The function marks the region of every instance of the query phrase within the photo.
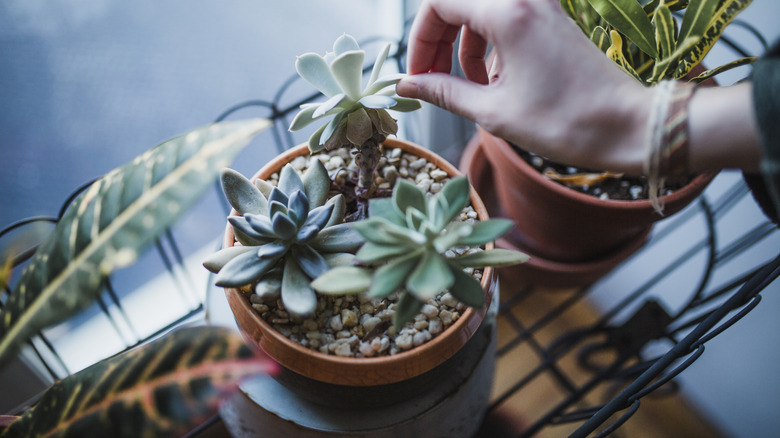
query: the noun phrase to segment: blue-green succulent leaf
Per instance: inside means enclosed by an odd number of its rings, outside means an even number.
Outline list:
[[[297,190],[290,197],[288,205],[288,213],[290,217],[295,223],[299,227],[303,226],[306,221],[309,214],[309,201],[303,191]]]
[[[398,212],[404,218],[407,214],[407,208],[413,208],[421,212],[426,212],[426,205],[425,196],[421,189],[409,181],[404,179],[398,179],[394,188],[392,198]]]
[[[345,33],[338,37],[334,43],[333,47],[333,51],[337,56],[349,51],[353,51],[360,50],[359,45],[355,39],[355,38],[350,35]]]
[[[299,130],[309,125],[319,119],[326,116],[328,114],[323,114],[317,117],[314,117],[314,114],[321,105],[322,104],[317,104],[304,107],[302,106],[300,111],[296,115],[290,125],[288,130],[292,132]]]
[[[320,293],[325,294],[338,295],[360,293],[365,291],[370,287],[372,275],[371,270],[364,268],[349,266],[340,266],[332,269],[317,278],[311,283],[311,287]]]
[[[452,219],[448,216],[449,208],[449,204],[446,198],[442,196],[434,196],[429,198],[428,199],[427,214],[430,225],[436,233],[441,232],[444,228]]]
[[[311,153],[315,153],[320,151],[324,148],[324,144],[325,140],[321,141],[322,135],[328,124],[325,124],[321,127],[311,135],[308,141],[308,147]]]
[[[309,286],[310,280],[308,276],[303,272],[294,258],[288,257],[285,261],[282,283],[281,294],[281,298],[285,307],[290,313],[301,316],[305,316],[311,314],[316,308],[317,300],[315,291]]]
[[[391,48],[391,44],[387,43],[383,48],[378,54],[372,69],[372,72],[367,83],[367,87],[370,87],[379,77],[382,68]],[[363,94],[368,94],[367,92]]]
[[[413,271],[406,281],[406,289],[422,300],[432,298],[440,292],[451,287],[455,279],[447,263],[444,258],[433,250],[426,250],[420,262]]]
[[[420,101],[416,99],[404,98],[398,97],[394,97],[396,104],[390,109],[394,111],[401,112],[411,112],[419,109],[423,106]]]
[[[286,203],[278,202],[280,201],[273,201],[269,202],[269,214],[272,219],[277,215],[281,214],[286,216],[288,211],[286,207]]]
[[[327,201],[326,205],[332,205],[334,207],[329,220],[325,227],[327,227],[342,223],[344,220],[346,212],[346,204],[344,196],[342,194],[338,194]]]
[[[365,95],[369,95],[377,93],[388,87],[390,87],[397,84],[402,78],[406,76],[405,74],[390,74],[392,75],[387,75],[380,78],[370,85],[366,87],[366,89],[363,94]],[[395,90],[391,88],[391,95],[395,94]]]
[[[391,198],[374,198],[369,201],[369,217],[381,217],[399,226],[405,226],[405,216],[400,214],[396,208],[395,204]]]
[[[336,57],[330,65],[331,72],[336,81],[347,96],[356,101],[360,99],[361,95],[362,81],[362,69],[365,56],[365,52],[361,50],[354,50],[341,53]]]
[[[246,214],[243,218],[252,229],[254,231],[258,233],[262,236],[269,239],[273,239],[277,238],[272,226],[270,219],[265,216],[249,214]],[[235,221],[241,221],[241,219],[235,219]]]
[[[277,259],[269,258],[258,258],[254,251],[250,251],[235,257],[223,266],[217,274],[215,278],[216,285],[222,287],[240,287],[251,283],[258,280],[275,265]]]
[[[271,193],[268,199],[269,203],[274,201],[279,203],[286,208],[289,201],[289,199],[286,193],[282,191],[278,187],[274,187],[271,191]]]
[[[341,112],[335,116],[329,123],[325,125],[319,139],[320,145],[324,145],[333,134],[336,130],[341,122],[343,121],[346,116],[345,112]]]
[[[306,195],[309,201],[309,209],[313,209],[322,205],[327,201],[331,185],[331,181],[329,177],[328,172],[320,160],[313,160],[313,162],[303,174],[302,179]]]
[[[308,218],[305,223],[304,227],[310,226],[314,226],[319,229],[323,229],[328,222],[331,216],[331,214],[334,208],[334,204],[328,204],[321,206],[314,209],[309,212]]]
[[[488,250],[467,254],[449,259],[455,266],[466,267],[500,267],[509,266],[526,262],[529,258],[527,254],[512,250],[498,248],[496,249]]]
[[[231,216],[227,218],[233,229],[237,240],[244,245],[259,245],[267,243],[274,239],[264,234],[262,234],[256,231],[247,221],[246,217],[238,216]]]
[[[282,243],[271,243],[262,246],[258,248],[256,252],[256,256],[261,259],[268,259],[275,260],[281,258],[288,251],[289,245]]]
[[[203,265],[205,268],[214,273],[218,272],[228,262],[237,256],[256,248],[249,246],[235,245],[237,246],[226,247],[209,256],[204,260]]]
[[[328,114],[332,110],[341,104],[347,97],[345,93],[340,93],[333,96],[323,103],[319,105],[317,109],[312,113],[312,118],[319,118]]]
[[[407,277],[409,276],[415,267],[420,261],[422,251],[418,250],[410,254],[396,259],[382,266],[375,271],[368,294],[372,297],[379,298],[383,298],[400,289],[405,285]]]
[[[479,246],[495,240],[507,233],[514,225],[513,221],[508,219],[498,218],[478,222],[474,224],[472,232],[468,235],[461,238],[457,243],[466,246]]]
[[[323,256],[318,252],[314,250],[309,246],[304,244],[305,245],[293,245],[291,248],[291,253],[305,273],[311,278],[316,278],[323,274],[331,268]]]
[[[451,271],[455,279],[449,290],[452,295],[459,301],[468,306],[479,308],[483,308],[485,299],[483,290],[479,282],[472,276],[464,272],[455,266],[451,266]]]
[[[238,213],[242,215],[246,213],[259,214],[268,214],[267,200],[255,185],[248,180],[244,175],[232,169],[227,168],[220,171],[220,177],[222,188],[227,200],[230,204]]]
[[[392,107],[396,105],[397,101],[393,98],[388,96],[380,95],[367,95],[363,97],[357,102],[367,108],[379,109],[380,108],[387,109]]]
[[[445,232],[441,234],[434,239],[433,245],[437,252],[442,253],[451,248],[459,246],[459,241],[465,236],[467,236],[472,233],[473,226],[465,222],[452,222]]]
[[[328,227],[319,232],[315,238],[309,243],[314,249],[322,253],[347,252],[355,252],[364,242],[362,236],[353,228],[351,223],[344,223]]]
[[[381,217],[374,216],[364,220],[353,223],[353,227],[368,241],[379,244],[394,244],[398,242],[398,235],[387,231],[389,227],[395,229],[395,224],[386,225],[388,221]],[[404,231],[398,227],[398,228],[402,233]]]
[[[342,92],[341,88],[335,79],[331,70],[324,58],[316,53],[307,53],[300,56],[296,59],[295,68],[299,75],[325,95],[329,97]]]
[[[378,263],[387,261],[402,255],[407,254],[415,249],[415,248],[408,245],[400,244],[394,246],[388,245],[381,245],[370,242],[366,242],[356,254],[357,260],[367,263]]]
[[[446,220],[447,224],[458,216],[462,209],[469,205],[470,199],[470,185],[467,177],[463,176],[454,178],[444,185],[440,193],[435,196],[441,196],[447,199],[448,205]]]
[[[277,213],[272,217],[272,226],[275,233],[278,237],[284,240],[290,240],[297,235],[298,228],[291,218],[285,214]]]
[[[402,293],[395,308],[396,310],[393,316],[393,327],[399,332],[405,323],[412,320],[418,314],[419,314],[424,304],[423,302],[417,299],[411,293]]]
[[[282,169],[279,176],[278,189],[288,196],[292,195],[296,191],[306,191],[301,177],[295,169],[290,164],[286,164]],[[284,203],[286,204],[290,201]]]
[[[329,266],[333,267],[344,266],[353,266],[356,262],[356,258],[354,254],[348,253],[325,253],[327,254],[322,254]]]

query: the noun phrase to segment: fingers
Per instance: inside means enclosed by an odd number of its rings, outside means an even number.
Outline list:
[[[478,3],[471,0],[430,0],[424,2],[419,9],[411,30],[409,40],[408,73],[413,74],[432,72],[449,72],[452,64],[453,45],[463,25],[467,25],[474,15],[473,11]],[[480,51],[479,44],[485,40],[469,30],[471,36],[466,38],[470,39],[469,56]]]
[[[487,47],[487,41],[468,26],[464,26],[460,41],[459,60],[462,68],[467,79],[482,84],[488,84],[488,77],[486,67],[485,58]]]
[[[477,121],[479,108],[476,103],[484,100],[484,86],[444,73],[428,73],[404,77],[396,86],[396,92],[401,96],[421,99],[473,121]]]

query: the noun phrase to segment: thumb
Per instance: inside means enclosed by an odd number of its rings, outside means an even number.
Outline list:
[[[477,116],[475,109],[479,101],[485,98],[485,86],[471,82],[465,79],[445,73],[422,73],[424,74],[408,75],[402,78],[396,85],[396,93],[400,96],[420,99],[471,120],[475,121]]]

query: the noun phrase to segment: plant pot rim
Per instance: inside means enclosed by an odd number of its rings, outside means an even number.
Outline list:
[[[227,299],[243,335],[256,344],[282,366],[313,379],[328,383],[351,386],[369,386],[395,383],[424,373],[442,363],[460,349],[476,332],[487,311],[487,305],[480,309],[468,307],[453,324],[431,340],[421,345],[394,355],[367,358],[343,357],[321,353],[303,346],[285,337],[260,317],[240,291],[234,288],[225,288]],[[410,152],[431,162],[451,176],[458,176],[462,173],[454,166],[432,152],[407,141],[389,139],[384,142],[385,147],[398,148]],[[302,144],[282,153],[261,168],[251,179],[266,179],[297,157],[309,154],[308,145]],[[486,295],[486,304],[491,301],[496,283],[496,274],[494,268],[484,268],[481,282]],[[488,213],[475,189],[471,186],[471,204],[481,221],[488,219]],[[233,246],[234,237],[231,226],[227,224],[222,247]],[[492,249],[494,243],[489,243],[485,248]]]
[[[567,197],[586,204],[595,204],[617,210],[646,210],[650,211],[654,209],[650,201],[646,199],[638,200],[623,200],[603,199],[569,188],[546,177],[522,158],[511,146],[507,141],[491,133],[480,126],[477,127],[478,134],[483,140],[493,138],[496,145],[495,151],[501,154],[501,159],[507,161],[527,175],[532,180],[546,189],[562,196]],[[690,182],[681,188],[658,198],[664,207],[664,216],[674,214],[688,204],[689,200],[693,194],[698,193],[712,181],[719,172],[711,171],[696,175]]]

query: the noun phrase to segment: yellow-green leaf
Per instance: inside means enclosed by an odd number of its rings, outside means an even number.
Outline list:
[[[670,10],[665,4],[661,3],[656,10],[652,21],[655,28],[656,41],[658,45],[659,61],[665,60],[671,57],[675,49],[676,44],[675,37],[675,23]],[[656,82],[662,78],[670,66],[671,62],[665,62],[663,68],[658,68],[659,63],[657,61],[652,77],[652,82]]]
[[[690,36],[702,36],[707,28],[712,19],[717,7],[717,2],[709,0],[691,0],[685,11],[681,24],[680,31],[678,35],[678,40],[683,41]]]
[[[704,72],[689,81],[695,83],[699,83],[711,78],[719,74],[737,67],[750,64],[759,58],[756,57],[745,57],[739,59],[723,65],[716,68],[711,69]]]
[[[158,340],[116,357],[98,363],[55,384],[46,391],[36,405],[0,434],[4,438],[43,436],[139,437],[144,436],[182,436],[216,413],[220,399],[236,388],[236,382],[251,375],[275,372],[278,367],[273,361],[256,355],[242,340],[240,335],[227,328],[207,327],[193,327],[177,330]]]
[[[591,41],[603,52],[606,53],[610,46],[610,41],[609,36],[605,29],[601,26],[597,26],[593,31],[590,36]]]
[[[148,151],[127,164],[112,171],[93,184],[74,201],[53,231],[39,247],[24,271],[0,314],[0,364],[10,360],[21,344],[33,333],[64,320],[90,304],[99,293],[104,278],[116,269],[133,263],[141,250],[163,231],[212,184],[220,169],[227,166],[235,155],[247,144],[251,136],[271,125],[265,118],[246,121],[213,124],[172,139]]]
[[[624,56],[623,53],[623,44],[622,39],[617,31],[611,30],[610,35],[612,41],[606,55],[615,62],[620,68],[640,82],[644,82],[639,75]]]

